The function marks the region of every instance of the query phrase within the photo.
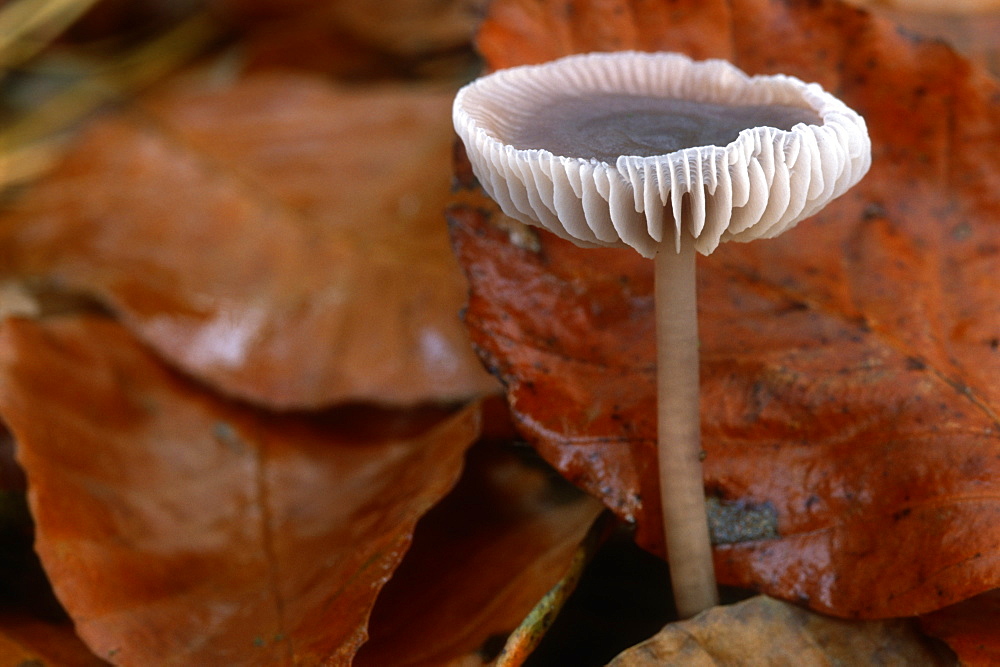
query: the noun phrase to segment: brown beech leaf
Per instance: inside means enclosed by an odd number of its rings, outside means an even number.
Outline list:
[[[927,634],[942,640],[955,652],[963,665],[974,666],[987,666],[1000,664],[1000,589],[995,589],[949,607],[934,612],[920,618],[920,627]]]
[[[1000,4],[993,0],[962,0],[946,3],[941,0],[918,0],[914,2],[887,0],[847,0],[852,3],[869,9],[874,13],[896,22],[904,29],[922,36],[944,40],[972,61],[989,70],[995,75],[1000,75],[1000,44],[996,37],[1000,32]]]
[[[471,448],[464,474],[455,489],[418,524],[412,549],[378,599],[370,625],[371,640],[357,653],[356,666],[435,667],[478,652],[484,662],[492,657],[487,641],[508,635],[569,568],[571,558],[602,508],[600,504],[557,478],[553,481],[551,469],[524,461],[502,443],[493,442]]]
[[[316,31],[345,33],[354,39],[376,47],[384,54],[392,53],[411,56],[423,53],[447,50],[470,41],[477,17],[486,0],[358,0],[349,3],[318,0],[213,0],[213,4],[237,22],[249,26],[257,24],[266,29],[288,21],[302,24],[311,23]]]
[[[457,480],[465,450],[478,435],[479,410],[475,405],[451,417],[348,407],[312,416],[274,415],[224,401],[165,367],[117,323],[90,317],[7,321],[0,330],[0,414],[17,438],[19,459],[26,472],[37,533],[36,548],[59,598],[75,621],[77,631],[97,655],[120,664],[341,664],[347,662],[366,637],[366,622],[375,597],[406,551],[416,522]]]
[[[28,667],[97,667],[108,664],[96,657],[75,634],[72,624],[67,621],[62,622],[46,621],[22,612],[0,611],[0,664],[7,666]]]
[[[775,599],[759,596],[734,605],[713,608],[690,620],[669,625],[652,638],[625,651],[609,663],[609,667],[659,667],[672,666],[697,667],[730,664],[770,666],[775,665],[951,665],[953,660],[935,650],[908,620],[866,621],[849,621],[822,616]]]
[[[454,49],[470,42],[475,25],[487,0],[359,0],[351,3],[328,3],[328,10],[339,24],[346,27],[351,33],[386,52],[413,56],[425,53]]]
[[[0,255],[4,271],[43,277],[61,287],[92,293],[111,306],[140,337],[179,367],[232,395],[280,408],[318,407],[345,400],[368,400],[391,404],[461,399],[491,391],[494,385],[472,353],[458,314],[467,289],[449,248],[440,212],[448,195],[451,140],[449,117],[450,93],[398,87],[347,91],[299,75],[257,76],[223,88],[181,83],[147,101],[144,107],[105,117],[89,127],[59,168],[0,214]]]
[[[72,625],[53,596],[49,583],[33,549],[34,531],[25,495],[26,483],[23,472],[14,460],[14,441],[5,428],[0,434],[0,665],[24,667],[35,665],[78,667],[106,664],[95,656],[77,636]]]
[[[753,74],[783,72],[823,84],[866,117],[874,145],[874,166],[858,187],[779,239],[727,245],[699,261],[703,438],[707,489],[714,498],[719,581],[795,600],[837,615],[881,618],[925,613],[1000,585],[1000,301],[994,288],[1000,245],[1000,86],[940,43],[917,41],[859,10],[833,2],[770,0],[688,2],[496,0],[478,40],[491,68],[534,62],[574,52],[628,48],[676,50],[726,58]],[[519,427],[548,461],[638,527],[637,539],[650,550],[661,551],[656,464],[652,265],[631,251],[578,249],[545,233],[527,236],[477,198],[451,209],[453,243],[473,286],[466,322],[487,364],[502,377]]]
[[[342,79],[365,80],[419,76],[423,78],[466,76],[476,62],[471,41],[477,19],[486,0],[360,0],[352,2],[330,2],[323,0],[212,0],[212,4],[226,21],[234,25],[240,33],[240,58],[251,69],[280,67],[322,71]]]

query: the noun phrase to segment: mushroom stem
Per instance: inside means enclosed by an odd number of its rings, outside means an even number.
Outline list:
[[[667,555],[676,605],[680,618],[688,618],[719,603],[707,520],[701,458],[699,396],[699,360],[696,294],[696,255],[692,238],[684,234],[679,252],[675,252],[672,243],[664,242],[655,259],[655,307],[656,311],[658,416],[658,454],[662,508]]]

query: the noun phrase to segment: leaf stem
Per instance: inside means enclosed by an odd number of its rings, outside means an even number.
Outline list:
[[[699,395],[699,360],[696,293],[696,254],[691,237],[683,234],[680,250],[675,253],[672,244],[665,243],[655,259],[655,299],[657,348],[658,454],[662,508],[667,555],[676,605],[680,618],[688,618],[719,603],[707,520],[701,458]]]
[[[549,629],[570,596],[574,592],[587,565],[607,539],[616,525],[615,516],[605,509],[594,521],[583,540],[574,553],[570,566],[562,578],[545,594],[519,626],[508,638],[502,651],[493,664],[493,667],[520,667],[531,654]]]

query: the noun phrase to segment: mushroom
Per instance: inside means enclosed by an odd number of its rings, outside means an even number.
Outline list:
[[[654,261],[658,412],[658,459],[667,556],[678,614],[684,619],[718,603],[706,511],[701,459],[695,257],[712,253],[722,241],[748,241],[776,236],[813,214],[860,180],[870,167],[870,142],[863,118],[820,87],[786,75],[750,76],[723,60],[694,61],[681,54],[621,52],[574,55],[539,65],[508,68],[477,79],[460,90],[453,106],[453,121],[480,184],[508,216],[545,229],[580,246],[630,247]]]

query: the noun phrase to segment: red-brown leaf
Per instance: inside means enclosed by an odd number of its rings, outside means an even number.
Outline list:
[[[2,270],[44,277],[60,286],[92,293],[113,307],[131,329],[175,364],[232,395],[280,408],[320,407],[345,400],[368,400],[391,404],[461,399],[492,391],[494,384],[476,361],[458,317],[467,289],[448,246],[441,213],[448,194],[451,142],[449,94],[425,89],[346,91],[306,77],[277,75],[252,78],[223,88],[193,84],[166,89],[142,108],[106,117],[90,127],[58,169],[0,216]]]
[[[355,662],[358,667],[391,665],[395,667],[438,666],[481,650],[488,639],[496,640],[512,631],[569,568],[571,558],[601,509],[599,502],[550,479],[551,469],[524,463],[505,445],[485,443],[470,450],[466,468],[456,488],[418,524],[412,548],[376,603],[370,626],[371,640],[360,651]]]
[[[856,189],[778,240],[725,246],[699,264],[703,431],[708,490],[745,516],[769,517],[778,539],[736,535],[716,549],[718,575],[726,583],[752,587],[840,615],[871,617],[901,616],[930,611],[999,585],[1000,557],[1000,300],[993,289],[1000,244],[1000,86],[939,43],[915,41],[857,10],[832,2],[765,0],[686,2],[497,0],[478,38],[490,68],[536,62],[572,52],[626,48],[682,50],[698,57],[723,56],[751,73],[783,72],[821,83],[866,116],[874,145],[873,170]],[[626,518],[637,520],[641,544],[661,549],[654,445],[654,367],[651,264],[626,251],[580,250],[541,232],[539,251],[513,243],[481,213],[479,202],[452,210],[454,243],[474,287],[467,322],[489,365],[498,369],[521,427],[547,459]]]
[[[48,665],[52,667],[99,667],[107,664],[92,654],[75,634],[72,624],[67,621],[47,621],[36,618],[25,612],[0,611],[0,664],[7,666],[28,667]]]
[[[392,60],[386,56],[396,55],[412,57],[449,51],[470,41],[478,8],[485,0],[358,0],[348,3],[317,0],[213,0],[214,5],[233,21],[261,33],[277,29],[278,34],[291,23],[300,31],[331,37],[336,35],[377,48],[384,60]]]
[[[476,61],[471,42],[474,27],[487,0],[360,0],[349,2],[330,2],[326,0],[211,0],[212,8],[239,32],[239,58],[249,70],[274,69],[300,69],[332,75],[342,80],[361,81],[411,79],[415,76],[452,82],[466,75]]]
[[[349,407],[314,416],[273,415],[223,401],[166,368],[118,324],[98,318],[61,318],[40,322],[9,320],[0,330],[0,413],[17,438],[19,459],[27,474],[39,554],[59,598],[74,619],[78,632],[98,655],[120,664],[340,664],[349,660],[365,638],[367,619],[376,595],[406,551],[416,520],[447,492],[459,475],[463,454],[479,432],[476,406],[440,422],[440,415],[402,415]]]
[[[962,664],[970,667],[977,666],[985,667],[1000,664],[1000,634],[997,629],[1000,625],[1000,589],[995,589],[920,618],[920,625],[923,631],[946,642],[957,655]]]

